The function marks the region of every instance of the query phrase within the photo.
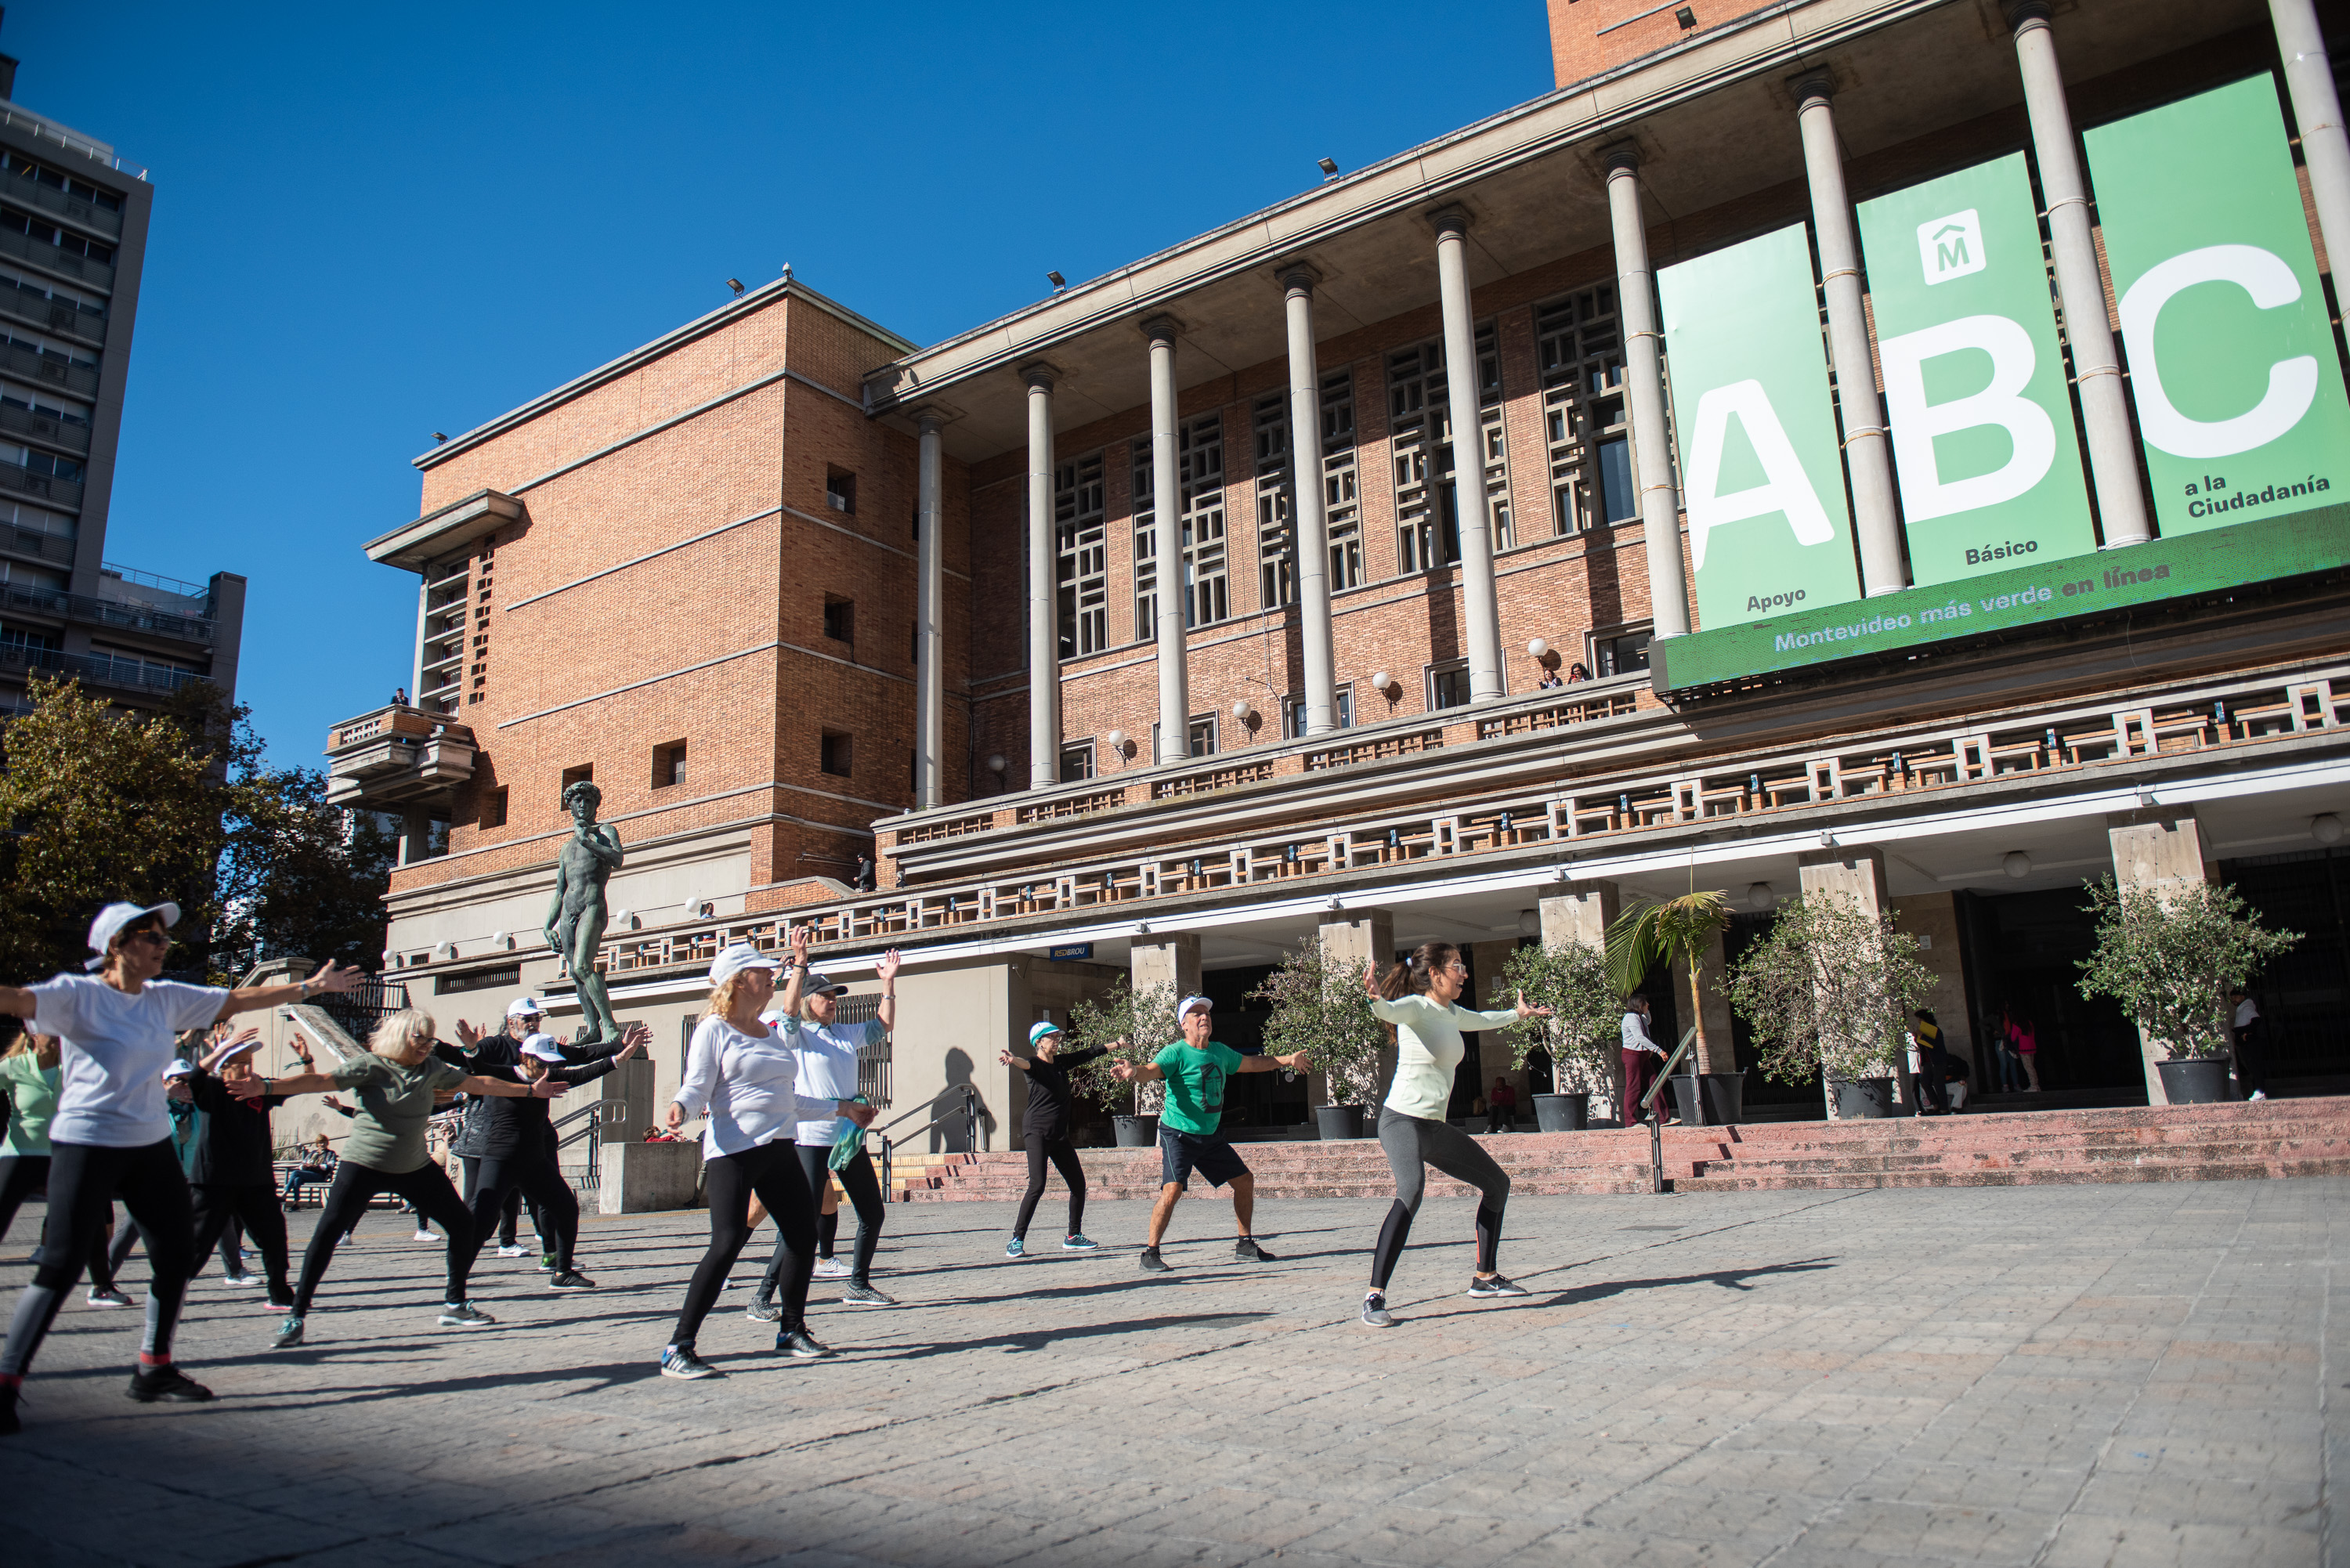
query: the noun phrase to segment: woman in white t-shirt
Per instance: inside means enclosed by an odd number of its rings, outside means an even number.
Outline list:
[[[774,999],[776,961],[744,941],[724,949],[711,969],[712,997],[689,1044],[685,1075],[665,1116],[672,1132],[692,1116],[708,1116],[702,1140],[711,1240],[688,1287],[678,1323],[660,1362],[661,1375],[693,1380],[717,1372],[695,1354],[697,1333],[752,1233],[749,1205],[754,1195],[774,1214],[795,1254],[813,1255],[815,1203],[794,1146],[802,1115],[830,1112],[868,1127],[873,1108],[849,1101],[803,1102],[796,1094],[797,1054],[761,1016]],[[813,1358],[832,1354],[806,1330],[806,1282],[803,1276],[796,1295],[786,1294],[775,1348],[795,1357]]]
[[[29,1021],[35,1032],[61,1037],[61,1081],[50,1127],[49,1231],[43,1262],[17,1302],[0,1355],[0,1434],[18,1429],[16,1409],[22,1379],[120,1197],[147,1239],[152,1276],[140,1355],[128,1394],[141,1402],[209,1400],[211,1393],[172,1365],[171,1343],[194,1261],[192,1208],[188,1184],[173,1148],[162,1074],[174,1056],[176,1034],[237,1013],[348,991],[361,979],[359,971],[328,963],[300,984],[228,990],[160,980],[180,909],[169,902],[145,907],[120,901],[102,909],[89,928],[88,975],[63,974],[32,987],[0,987],[0,1011]]]

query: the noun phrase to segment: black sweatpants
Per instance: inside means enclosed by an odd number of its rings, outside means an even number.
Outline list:
[[[709,1207],[711,1241],[691,1280],[671,1344],[689,1346],[725,1284],[729,1272],[752,1236],[748,1205],[754,1192],[781,1228],[792,1263],[781,1282],[784,1313],[779,1326],[785,1331],[802,1324],[813,1270],[816,1206],[793,1143],[777,1140],[734,1155],[712,1158],[705,1164],[705,1189]]]
[[[0,1359],[0,1376],[23,1376],[54,1320],[66,1294],[80,1277],[93,1244],[100,1245],[118,1195],[150,1241],[148,1251],[153,1275],[147,1302],[143,1356],[167,1362],[193,1260],[192,1212],[188,1185],[171,1138],[146,1145],[125,1147],[53,1142],[48,1185],[51,1222],[43,1262],[17,1303]]]
[[[519,1184],[508,1186],[501,1210],[496,1233],[497,1244],[502,1248],[516,1246],[520,1214],[525,1196]],[[463,1195],[470,1209],[477,1190],[481,1156],[460,1156],[464,1179]],[[536,1204],[534,1200],[530,1206],[534,1228],[537,1234],[543,1253],[553,1253],[552,1237]]]
[[[0,1240],[4,1238],[23,1201],[37,1190],[45,1189],[49,1179],[51,1157],[47,1155],[21,1155],[0,1158]],[[93,1289],[112,1289],[116,1272],[109,1257],[106,1233],[102,1226],[86,1261]],[[53,1228],[45,1217],[40,1247],[45,1256]],[[53,1203],[47,1211],[52,1214],[58,1212]]]
[[[1017,1212],[1013,1235],[1024,1239],[1046,1185],[1047,1160],[1059,1170],[1069,1190],[1069,1212],[1066,1234],[1080,1233],[1087,1185],[1075,1145],[1066,1137],[1046,1137],[1032,1132],[1025,1136],[1028,1180]]]
[[[557,1273],[571,1271],[580,1214],[577,1196],[558,1171],[547,1163],[542,1152],[535,1147],[510,1155],[480,1157],[474,1176],[472,1211],[477,1254],[494,1231],[511,1196],[529,1198],[541,1226],[543,1241],[553,1248]]]
[[[852,1252],[850,1283],[868,1285],[871,1262],[886,1215],[886,1208],[869,1157],[860,1150],[848,1165],[837,1173],[857,1215],[858,1222]],[[805,1279],[811,1277],[816,1257],[811,1250],[804,1259],[792,1253],[791,1231],[782,1229],[778,1213],[779,1240],[760,1287],[760,1299],[772,1301],[785,1273],[796,1264]],[[831,1146],[796,1146],[798,1161],[811,1197],[810,1220],[820,1228],[820,1210]]]
[[[195,1235],[192,1254],[199,1263],[214,1245],[225,1243],[232,1230],[240,1226],[261,1256],[271,1303],[283,1305],[292,1299],[287,1282],[289,1250],[284,1217],[274,1186],[267,1183],[246,1184],[203,1184],[192,1188]]]
[[[1427,1165],[1480,1189],[1481,1201],[1475,1217],[1479,1273],[1495,1272],[1503,1211],[1511,1183],[1507,1173],[1466,1133],[1444,1122],[1409,1116],[1383,1106],[1378,1119],[1378,1137],[1397,1183],[1398,1194],[1376,1244],[1370,1285],[1383,1291],[1401,1254],[1424,1192]]]
[[[467,1280],[477,1248],[472,1217],[440,1166],[429,1160],[411,1171],[394,1174],[362,1166],[347,1158],[340,1162],[306,1251],[292,1308],[293,1315],[306,1315],[338,1245],[376,1195],[390,1191],[410,1203],[422,1219],[439,1225],[446,1235],[444,1303],[465,1302]]]

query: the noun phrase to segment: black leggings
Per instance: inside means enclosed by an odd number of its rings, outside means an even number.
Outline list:
[[[262,1258],[271,1302],[281,1305],[291,1300],[287,1282],[289,1250],[284,1217],[275,1188],[267,1184],[202,1184],[193,1188],[194,1238],[193,1254],[198,1265],[213,1246],[226,1244],[233,1231],[240,1226]]]
[[[527,1197],[541,1225],[543,1240],[552,1247],[558,1274],[571,1271],[579,1219],[578,1202],[569,1185],[536,1148],[508,1155],[480,1157],[475,1173],[471,1210],[477,1250],[490,1239],[512,1198]]]
[[[52,1158],[47,1155],[20,1155],[0,1158],[0,1240],[4,1238],[19,1207],[35,1190],[47,1189]],[[94,1289],[108,1290],[113,1288],[116,1271],[109,1257],[106,1234],[101,1227],[86,1264]],[[45,1217],[40,1245],[45,1256],[51,1228]]]
[[[871,1262],[887,1210],[869,1157],[861,1151],[837,1174],[858,1219],[852,1256],[850,1282],[860,1286],[868,1284]],[[831,1146],[797,1146],[798,1163],[811,1196],[811,1219],[817,1220],[816,1234],[822,1231],[822,1218],[813,1212],[820,1208]],[[792,1252],[789,1231],[782,1231],[778,1214],[779,1240],[760,1287],[761,1300],[772,1300],[785,1272],[797,1262],[806,1275],[812,1275],[815,1258],[810,1254],[803,1262]]]
[[[390,1191],[410,1203],[422,1218],[441,1226],[446,1237],[444,1302],[465,1302],[467,1279],[476,1250],[473,1219],[440,1166],[429,1161],[410,1171],[394,1174],[362,1166],[347,1158],[340,1163],[307,1248],[292,1308],[294,1316],[306,1314],[338,1243],[376,1196]]]
[[[511,1185],[507,1189],[496,1231],[497,1243],[502,1248],[516,1246],[520,1213],[525,1199],[524,1189],[518,1185]],[[460,1156],[464,1176],[463,1197],[470,1208],[476,1191],[482,1158],[477,1156]],[[555,1251],[549,1231],[534,1199],[530,1205],[533,1224],[540,1241],[542,1253],[551,1253]],[[486,1245],[486,1231],[483,1241]]]
[[[1383,1106],[1378,1119],[1378,1137],[1397,1182],[1398,1196],[1382,1228],[1374,1253],[1371,1288],[1384,1290],[1403,1251],[1424,1191],[1426,1165],[1480,1189],[1475,1222],[1479,1273],[1495,1272],[1503,1211],[1510,1187],[1510,1177],[1470,1135],[1443,1122],[1409,1116]]]
[[[1013,1235],[1024,1239],[1046,1185],[1046,1160],[1059,1170],[1070,1192],[1067,1234],[1079,1234],[1087,1189],[1082,1166],[1073,1143],[1065,1137],[1048,1137],[1031,1132],[1024,1137],[1028,1172],[1027,1184],[1017,1212]]]
[[[731,1269],[752,1236],[748,1205],[754,1192],[782,1230],[793,1264],[783,1277],[784,1312],[780,1326],[787,1330],[801,1325],[812,1275],[816,1229],[815,1201],[793,1143],[780,1141],[757,1146],[740,1154],[709,1158],[704,1168],[712,1239],[691,1280],[671,1344],[690,1346],[724,1285]]]
[[[26,1371],[68,1293],[80,1277],[93,1246],[100,1246],[118,1194],[150,1241],[149,1255],[153,1275],[147,1304],[142,1356],[166,1362],[193,1261],[192,1207],[187,1182],[170,1138],[142,1146],[121,1147],[56,1142],[52,1147],[48,1188],[51,1244],[44,1248],[44,1261],[18,1302],[0,1359],[0,1376],[20,1376]]]

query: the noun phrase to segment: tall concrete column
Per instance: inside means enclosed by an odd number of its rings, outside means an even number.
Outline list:
[[[2091,231],[2087,192],[2044,0],[2012,0],[2006,11],[2013,34],[2049,228],[2056,282],[2078,394],[2104,543],[2110,547],[2147,542],[2152,535],[2104,286]]]
[[[1466,211],[1454,205],[1430,215],[1437,236],[1437,257],[1449,410],[1453,435],[1453,495],[1461,552],[1465,639],[1473,702],[1496,700],[1504,695],[1491,520],[1485,494],[1482,429],[1474,327],[1465,256]]]
[[[1876,596],[1902,590],[1907,585],[1888,440],[1877,389],[1861,287],[1858,248],[1832,109],[1833,79],[1824,72],[1807,76],[1796,84],[1800,126],[1828,319],[1828,332],[1866,595]]]
[[[1627,143],[1607,151],[1607,186],[1617,278],[1617,300],[1625,336],[1632,454],[1643,527],[1654,636],[1659,639],[1687,634],[1690,628],[1689,597],[1680,544],[1679,502],[1674,479],[1661,369],[1661,339],[1640,202],[1638,148]]]
[[[1157,579],[1155,628],[1159,685],[1159,738],[1155,760],[1162,763],[1188,757],[1189,700],[1186,659],[1186,592],[1180,536],[1180,497],[1175,354],[1180,323],[1162,315],[1142,324],[1149,340]]]
[[[1851,899],[1864,912],[1875,917],[1890,912],[1893,907],[1881,851],[1873,847],[1838,846],[1801,852],[1798,857],[1800,887],[1804,897],[1839,896]],[[1910,1098],[1905,1063],[1893,1074],[1895,1106],[1905,1106]],[[1827,1114],[1833,1119],[1838,1115],[1834,1085],[1823,1083]]]
[[[2167,901],[2209,880],[2199,822],[2191,807],[2148,810],[2115,815],[2107,819],[2116,886],[2120,891],[2150,890]],[[2165,1043],[2148,1038],[2140,1031],[2144,1075],[2149,1106],[2169,1104],[2157,1064],[2169,1056]],[[2214,997],[2214,1006],[2221,1005],[2223,999]]]
[[[1620,897],[1617,883],[1602,880],[1576,883],[1565,893],[1540,899],[1537,906],[1544,946],[1555,949],[1577,942],[1604,953],[1606,930],[1620,914]]]
[[[1283,270],[1289,379],[1290,421],[1305,734],[1311,736],[1333,732],[1337,726],[1326,513],[1322,478],[1318,371],[1311,301],[1318,273],[1300,263]]]
[[[2350,139],[2345,139],[2345,119],[2313,0],[2271,0],[2270,8],[2329,265],[2339,281],[2350,269]]]
[[[1132,992],[1139,995],[1159,986],[1172,986],[1177,999],[1199,992],[1201,982],[1200,937],[1194,932],[1163,937],[1136,936],[1129,944],[1129,976]]]
[[[931,810],[942,805],[943,636],[941,621],[942,599],[942,418],[927,410],[919,416],[916,689],[916,808]]]
[[[1030,787],[1048,788],[1057,782],[1060,741],[1056,589],[1057,556],[1054,514],[1054,432],[1052,396],[1056,377],[1049,367],[1032,364],[1022,371],[1027,390],[1027,494],[1029,651]]]
[[[1386,909],[1350,910],[1322,922],[1317,933],[1325,953],[1336,964],[1358,974],[1367,962],[1382,973],[1392,963],[1395,948],[1392,914]],[[1394,1075],[1396,1054],[1392,1043],[1382,1050],[1377,1085],[1362,1096],[1372,1118]],[[1329,1103],[1332,1098],[1325,1075],[1318,1073],[1313,1075],[1308,1092],[1315,1103]]]

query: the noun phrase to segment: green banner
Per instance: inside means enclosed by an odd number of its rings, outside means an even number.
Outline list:
[[[1700,623],[1708,628],[1735,626],[1796,607],[1829,607],[1856,599],[1860,593],[1806,231],[1799,224],[1664,269],[1658,273]]]
[[[1951,582],[2093,551],[2095,542],[2033,194],[2022,154],[2017,153],[1862,203],[1857,209],[1913,579],[1918,587]]]
[[[2231,530],[2159,539],[2121,550],[2014,568],[1971,580],[1961,587],[1914,587],[1841,610],[1803,611],[1752,625],[1656,640],[1649,647],[1653,686],[1659,692],[1683,691],[1752,676],[1900,650],[1947,638],[1996,632],[2350,566],[2350,504],[2333,504],[2287,516],[2244,522]]]
[[[2085,139],[2160,533],[2172,537],[2306,508],[2319,496],[2330,499],[2350,446],[2350,412],[2275,87],[2267,73],[2086,132]]]

